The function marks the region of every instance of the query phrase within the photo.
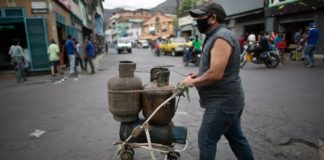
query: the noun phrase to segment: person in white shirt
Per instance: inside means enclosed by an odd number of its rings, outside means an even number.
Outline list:
[[[15,41],[14,39],[14,43],[10,48],[9,53],[11,56],[13,60],[14,64],[16,68],[16,82],[18,83],[22,82],[27,81],[26,74],[24,69],[25,59],[23,55],[24,55],[22,48],[18,39],[16,39]]]
[[[251,33],[248,37],[248,44],[250,44],[251,45],[256,43],[256,38],[255,34]]]
[[[81,69],[84,71],[85,69],[83,64],[84,60],[83,50],[81,49],[81,45],[79,43],[76,39],[73,39],[74,45],[75,45],[76,53],[76,60],[75,64],[76,62],[75,68],[75,72],[77,72],[77,68],[80,64]]]

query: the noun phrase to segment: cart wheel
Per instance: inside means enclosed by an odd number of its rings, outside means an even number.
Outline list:
[[[167,156],[167,159],[170,160],[178,160],[180,158],[180,154],[178,152],[172,151],[173,152],[169,152]]]
[[[135,153],[133,149],[131,148],[126,148],[122,150],[120,154],[120,160],[133,160],[134,155]]]

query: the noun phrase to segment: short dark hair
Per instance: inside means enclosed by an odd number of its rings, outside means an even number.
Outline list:
[[[13,42],[14,45],[18,45],[20,42],[20,40],[18,39],[14,39]]]
[[[71,39],[72,36],[69,34],[67,36],[68,39]]]
[[[55,39],[51,39],[51,43],[54,44],[56,43]]]

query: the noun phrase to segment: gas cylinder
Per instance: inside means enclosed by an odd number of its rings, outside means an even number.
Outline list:
[[[149,126],[149,130],[151,141],[152,143],[156,143],[166,145],[171,145],[173,141],[172,137],[173,133],[173,129],[172,131],[173,126],[174,126],[172,122],[168,123],[170,124],[155,126],[157,125],[151,125]],[[120,135],[120,140],[125,141],[130,135],[133,129],[138,126],[143,124],[145,120],[143,119],[138,119],[138,120],[131,122],[122,122],[120,126],[119,137]],[[128,141],[131,143],[147,143],[147,140],[146,135],[144,129],[138,137],[133,137]]]
[[[147,118],[154,112],[156,108],[173,94],[173,89],[174,91],[175,87],[171,85],[169,85],[169,79],[170,73],[168,69],[164,68],[152,68],[151,71],[151,82],[145,85],[144,86],[144,91],[142,95],[143,111],[142,109],[143,115],[146,119]],[[170,123],[175,113],[175,99],[173,99],[170,101],[161,108],[152,118],[149,122],[150,124],[159,125],[164,125]]]
[[[119,75],[112,78],[108,81],[108,100],[109,110],[113,115],[114,119],[120,122],[129,122],[134,121],[138,119],[138,114],[141,109],[141,93],[138,91],[143,89],[142,83],[140,78],[134,76],[134,72],[136,68],[136,64],[131,61],[120,61],[119,66]]]

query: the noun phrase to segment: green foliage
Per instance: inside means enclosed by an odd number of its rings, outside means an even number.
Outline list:
[[[202,0],[182,0],[180,6],[180,13],[182,13],[193,8],[194,7],[196,7],[199,3],[200,5],[200,1]]]

